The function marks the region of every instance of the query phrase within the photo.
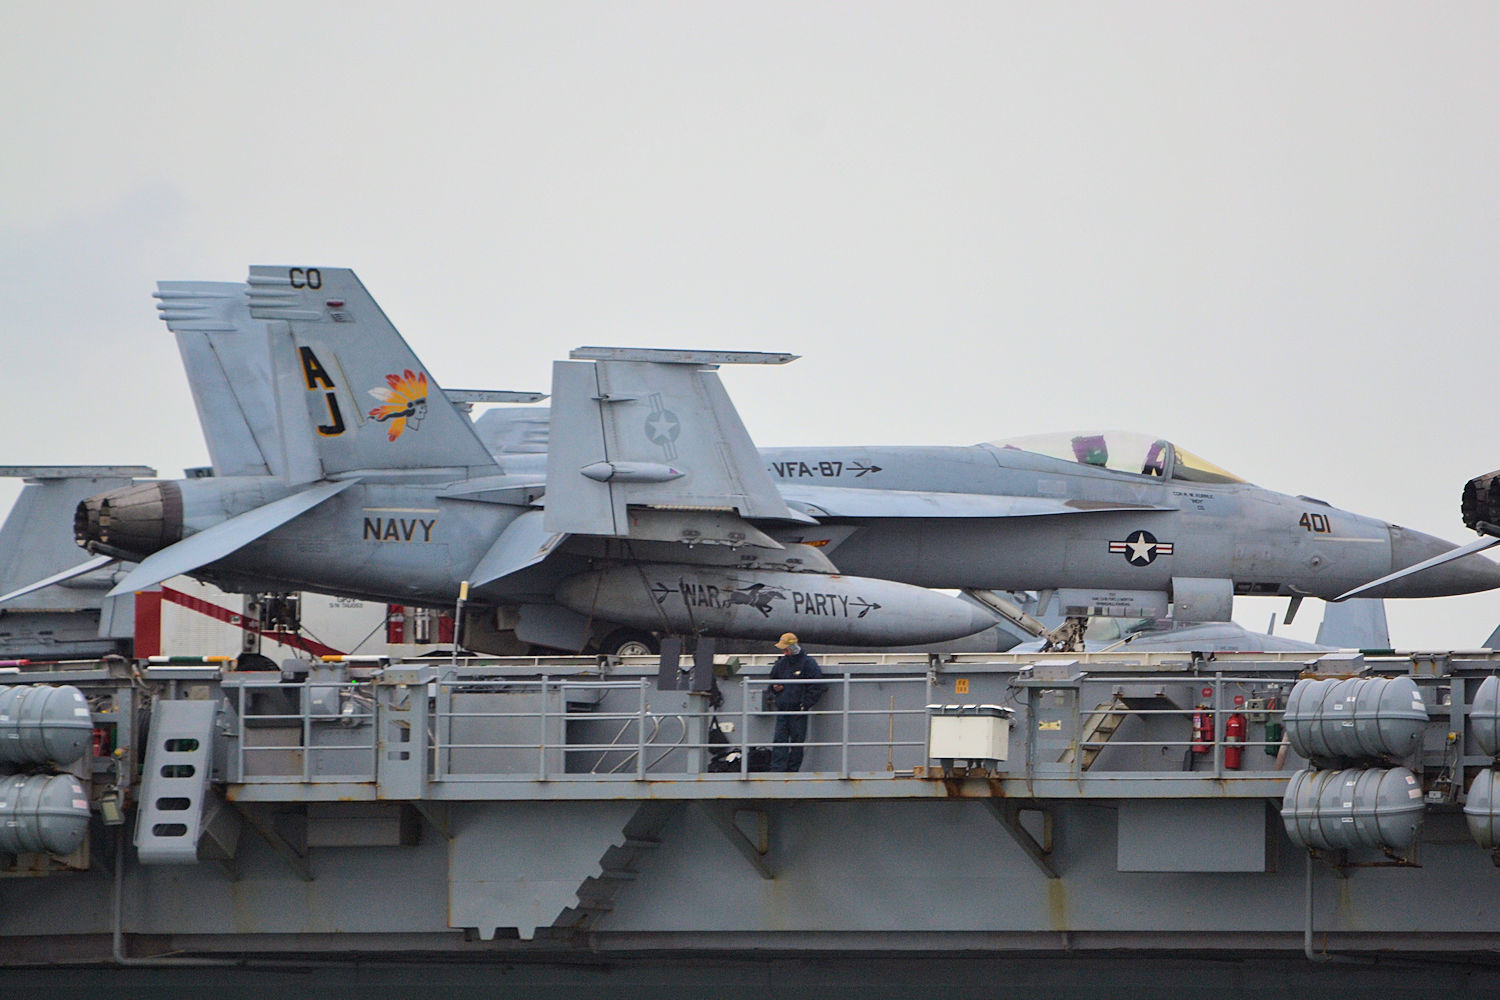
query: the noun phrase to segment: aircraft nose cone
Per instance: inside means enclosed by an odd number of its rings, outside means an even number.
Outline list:
[[[1363,596],[1401,598],[1447,596],[1484,591],[1500,587],[1500,565],[1476,553],[1387,584],[1377,592],[1372,592]],[[1453,543],[1419,532],[1393,525],[1390,530],[1393,573],[1460,547]]]
[[[986,630],[1001,624],[999,616],[984,608],[976,605],[971,607],[969,631],[965,634],[972,635]]]

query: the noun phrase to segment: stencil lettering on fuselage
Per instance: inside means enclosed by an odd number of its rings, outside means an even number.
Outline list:
[[[796,478],[837,478],[846,477],[859,478],[882,471],[882,467],[855,462],[844,462],[840,460],[813,460],[812,462],[798,461],[772,462],[769,468],[777,477],[785,479]]]
[[[710,584],[694,583],[679,578],[675,586],[661,581],[652,582],[651,591],[659,606],[674,594],[680,596],[686,607],[720,609],[745,604],[761,612],[764,617],[771,617],[774,602],[791,600],[792,614],[813,617],[865,618],[870,612],[881,609],[879,604],[860,597],[834,593],[794,590],[788,595],[786,590],[760,583],[737,589],[725,590]]]
[[[362,537],[364,541],[411,543],[430,543],[433,539],[433,533],[437,520],[437,510],[419,509],[403,509],[387,510],[367,509],[363,518]]]

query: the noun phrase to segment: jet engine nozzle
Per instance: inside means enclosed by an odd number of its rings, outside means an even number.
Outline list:
[[[163,481],[137,484],[107,492],[81,501],[75,511],[74,522],[75,542],[92,553],[109,555],[137,561],[183,538],[183,501],[180,487],[175,482]]]
[[[1463,490],[1461,502],[1461,512],[1464,524],[1472,530],[1481,531],[1480,524],[1500,525],[1500,470],[1473,478],[1467,482]]]

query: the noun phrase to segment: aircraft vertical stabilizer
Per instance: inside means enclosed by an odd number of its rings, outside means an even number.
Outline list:
[[[545,522],[548,530],[624,537],[632,534],[626,512],[629,506],[665,508],[669,510],[737,512],[742,517],[809,522],[785,504],[714,370],[718,362],[782,363],[791,356],[741,353],[641,351],[588,348],[573,352],[573,358],[599,358],[554,363]]]
[[[306,422],[323,475],[331,476],[358,470],[480,467],[494,472],[497,467],[466,419],[451,403],[351,270],[340,268],[299,268],[254,266],[249,276],[249,308],[252,319],[270,321],[277,399],[284,430],[299,417]],[[305,476],[308,464],[302,460],[294,471],[293,480]]]
[[[1387,649],[1391,646],[1383,599],[1377,598],[1352,599],[1337,603],[1327,603],[1316,638],[1317,644],[1346,649]]]
[[[220,282],[158,281],[156,296],[162,320],[175,335],[216,476],[286,475],[277,441],[277,427],[265,402],[272,397],[270,363],[262,324],[250,318],[245,284]]]

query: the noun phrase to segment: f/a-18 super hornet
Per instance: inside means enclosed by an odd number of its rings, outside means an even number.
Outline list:
[[[75,535],[92,552],[144,560],[121,591],[187,572],[229,589],[307,589],[408,604],[451,605],[466,581],[471,602],[498,608],[497,626],[535,644],[578,649],[592,636],[646,630],[760,638],[786,628],[815,643],[918,644],[978,631],[993,621],[975,606],[910,586],[990,591],[1041,588],[1067,614],[1161,615],[1169,603],[1177,620],[1227,620],[1235,592],[1330,597],[1376,568],[1404,565],[1451,546],[1372,519],[1246,484],[1161,440],[1148,439],[1127,459],[1124,437],[1075,435],[1058,456],[1036,443],[947,448],[778,449],[756,452],[712,368],[719,363],[790,361],[786,355],[583,348],[555,366],[547,449],[496,462],[349,270],[254,267],[247,286],[162,285],[163,316],[194,351],[232,350],[264,357],[257,366],[219,360],[224,393],[196,392],[218,475],[211,479],[145,483],[88,500],[79,509]],[[1385,596],[1419,596],[1483,589],[1500,584],[1500,567],[1479,559]],[[240,301],[252,324],[224,313]]]
[[[1120,616],[1159,616],[1169,603],[1177,620],[1228,621],[1234,594],[1290,597],[1289,619],[1302,597],[1335,599],[1352,585],[1455,549],[1446,541],[1303,496],[1285,495],[1251,484],[1166,440],[1127,432],[1049,435],[963,447],[770,448],[763,453],[789,503],[818,518],[820,527],[858,526],[841,539],[830,532],[825,552],[851,573],[880,572],[896,562],[913,568],[899,578],[927,586],[953,586],[940,581],[961,578],[976,588],[1055,590],[1064,608],[1118,607]],[[1500,587],[1500,566],[1478,557],[1452,563],[1437,574],[1387,585],[1365,596],[1384,598],[1443,596]],[[1017,504],[1010,517],[984,517],[980,510],[939,519],[923,514],[932,494],[977,494]],[[1090,584],[1079,594],[1076,582],[1085,568]],[[877,506],[884,517],[868,519]]]
[[[1304,596],[1338,601],[1358,593],[1374,599],[1448,596],[1500,587],[1500,567],[1483,558],[1463,558],[1500,541],[1492,537],[1461,549],[1442,539],[1339,508],[1312,497],[1282,494],[1256,486],[1162,438],[1127,432],[1042,435],[968,446],[894,446],[761,449],[761,456],[789,505],[816,518],[818,526],[790,536],[823,552],[843,570],[977,592],[1039,590],[1039,612],[1075,617],[1160,618],[1169,611],[1176,623],[1229,621],[1234,595],[1289,597],[1288,624]],[[497,451],[545,452],[534,407],[519,414],[491,410],[477,423],[481,437]],[[1415,580],[1400,572],[1344,592],[1396,567],[1445,568]],[[1470,483],[1465,510],[1474,505],[1475,484]]]
[[[78,506],[74,536],[96,556],[140,562],[114,590],[125,594],[186,573],[233,591],[306,590],[405,604],[452,606],[463,588],[469,604],[504,608],[504,622],[528,643],[580,649],[599,624],[750,638],[795,631],[810,641],[879,645],[938,641],[983,631],[995,617],[972,603],[896,581],[841,574],[812,547],[777,541],[769,532],[813,522],[782,501],[712,369],[719,363],[781,363],[790,356],[746,353],[583,351],[556,366],[553,379],[563,397],[551,416],[553,448],[543,470],[510,474],[498,464],[349,270],[255,267],[244,295],[267,361],[257,368],[229,365],[224,381],[260,383],[272,405],[254,400],[227,417],[233,393],[198,400],[226,475],[176,481],[147,481],[92,497]],[[174,325],[218,324],[213,298],[163,297]],[[624,461],[622,436],[671,454]],[[637,585],[625,600],[610,593],[622,568]]]

